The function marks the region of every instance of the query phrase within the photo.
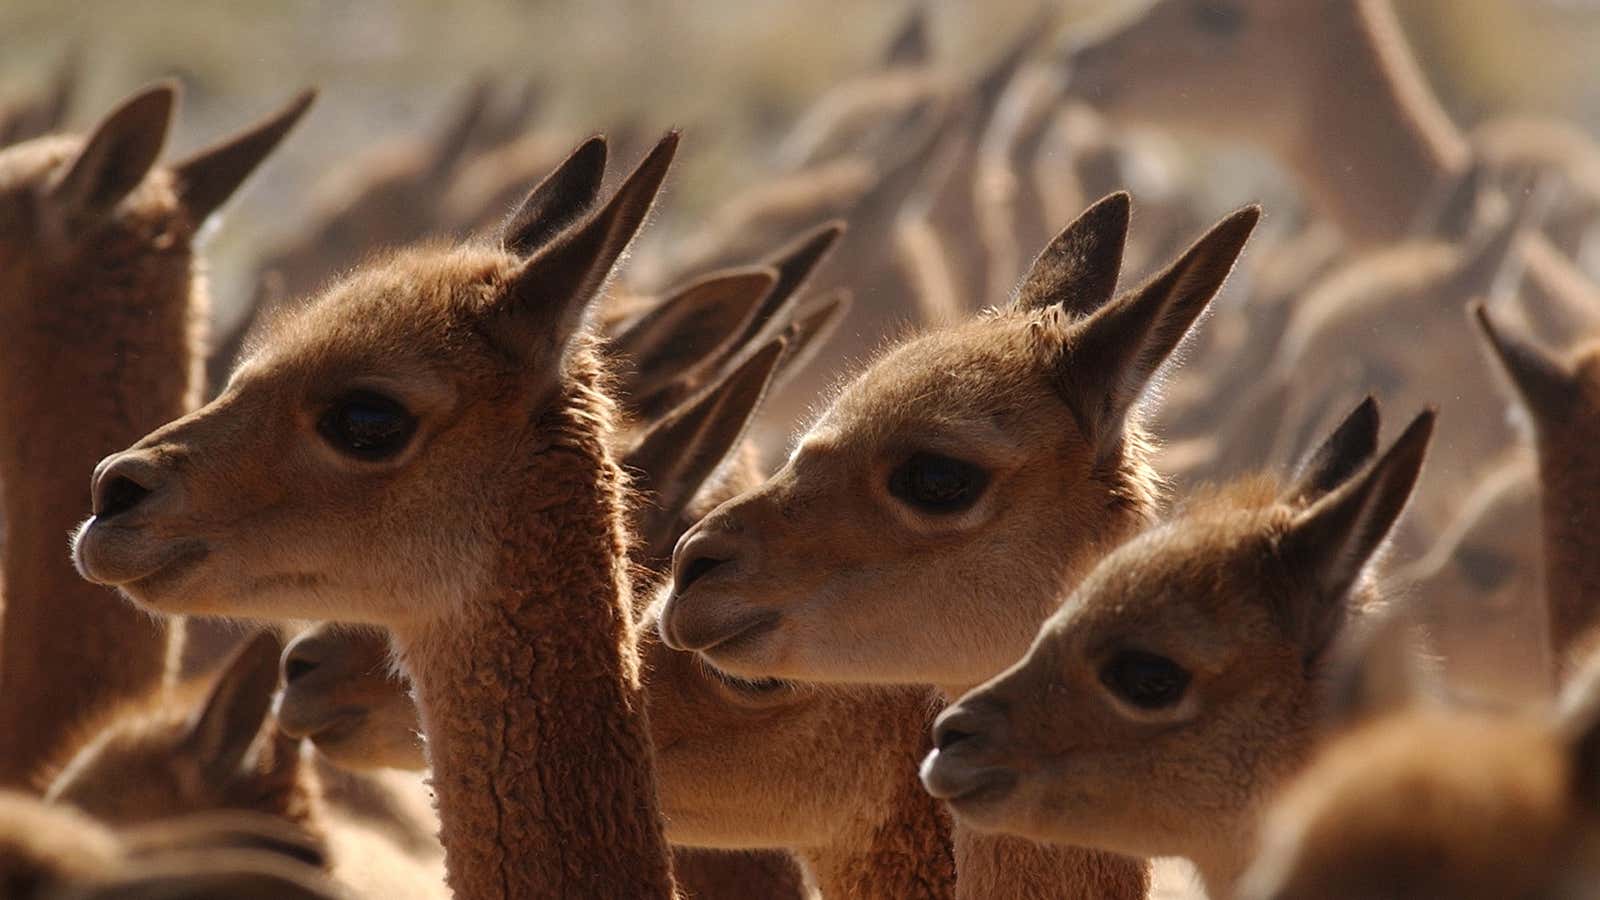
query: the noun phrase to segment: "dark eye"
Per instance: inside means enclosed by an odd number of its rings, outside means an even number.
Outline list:
[[[1101,668],[1100,679],[1105,686],[1131,705],[1144,709],[1154,710],[1173,706],[1181,700],[1190,680],[1189,673],[1173,661],[1158,655],[1137,651],[1122,651]]]
[[[962,511],[975,503],[987,483],[988,475],[985,470],[957,459],[929,453],[918,453],[913,455],[891,473],[887,487],[891,495],[925,512],[950,513]]]
[[[334,448],[354,458],[371,461],[381,460],[395,455],[405,448],[416,428],[416,419],[400,403],[377,393],[363,391],[347,395],[336,402],[318,421],[318,431]]]
[[[1245,23],[1245,13],[1238,7],[1232,3],[1215,0],[1205,0],[1196,5],[1194,12],[1196,23],[1204,30],[1219,36],[1232,36],[1241,30]]]

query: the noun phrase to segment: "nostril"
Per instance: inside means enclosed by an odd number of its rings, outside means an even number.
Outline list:
[[[676,589],[680,592],[688,588],[691,584],[727,561],[707,556],[702,556],[692,559],[681,571],[680,576],[677,580]]]
[[[318,667],[318,662],[302,657],[290,657],[283,662],[283,674],[286,684],[292,684],[315,671]]]
[[[94,498],[94,515],[101,518],[109,518],[132,509],[151,493],[149,489],[128,477],[117,475],[102,480]]]
[[[947,751],[959,743],[972,739],[975,735],[971,732],[965,731],[955,728],[941,728],[935,737],[937,750]]]

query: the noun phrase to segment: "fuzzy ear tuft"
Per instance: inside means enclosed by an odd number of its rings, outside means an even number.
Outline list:
[[[1142,286],[1115,298],[1072,328],[1057,364],[1056,380],[1064,398],[1074,412],[1089,441],[1103,454],[1121,447],[1121,436],[1128,412],[1222,286],[1260,217],[1260,208],[1252,204],[1223,219],[1173,263]]]
[[[626,455],[624,464],[642,474],[641,487],[655,498],[638,525],[646,559],[669,557],[679,532],[678,521],[701,487],[737,445],[760,402],[785,351],[782,339],[765,344],[713,385],[678,407],[650,429]]]
[[[1122,264],[1131,213],[1131,195],[1120,190],[1096,202],[1063,229],[1035,259],[1015,294],[1012,307],[1021,310],[1037,310],[1056,304],[1069,313],[1087,315],[1102,307],[1114,295]]]
[[[633,238],[647,218],[672,161],[678,142],[677,131],[664,136],[604,205],[536,251],[514,276],[490,326],[491,337],[506,351],[520,358],[563,352]]]
[[[65,214],[96,216],[107,214],[140,183],[156,163],[166,139],[179,91],[176,81],[162,81],[135,94],[109,113],[92,131],[75,159],[65,166],[50,190],[52,199]]]
[[[198,225],[223,205],[304,115],[317,97],[316,89],[305,89],[282,108],[257,124],[198,152],[173,166],[177,179],[177,189],[181,199]]]
[[[1352,478],[1296,515],[1278,546],[1279,557],[1296,577],[1301,589],[1279,613],[1286,631],[1301,645],[1307,661],[1318,658],[1340,631],[1346,618],[1348,595],[1406,506],[1421,470],[1436,415],[1430,409],[1418,415],[1385,454],[1360,475]]]
[[[1370,460],[1377,450],[1380,416],[1377,402],[1372,395],[1368,395],[1335,429],[1332,433],[1301,462],[1282,498],[1284,502],[1301,503],[1313,501],[1333,490],[1346,481]]]
[[[545,244],[591,209],[597,200],[606,169],[608,150],[605,138],[597,135],[586,140],[571,152],[567,158],[533,188],[502,228],[501,243],[504,249],[518,255],[527,255]]]
[[[1564,420],[1577,396],[1576,378],[1555,354],[1525,338],[1511,333],[1503,326],[1497,324],[1482,302],[1475,302],[1469,309],[1484,340],[1532,416],[1540,432]]]
[[[234,775],[255,740],[269,711],[278,682],[281,642],[273,631],[261,631],[235,652],[219,676],[205,702],[191,721],[185,747],[198,760],[204,777],[223,784]]]

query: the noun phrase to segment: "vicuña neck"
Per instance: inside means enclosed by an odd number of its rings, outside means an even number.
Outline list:
[[[955,895],[956,873],[951,844],[951,822],[947,811],[924,790],[916,774],[921,757],[931,746],[932,708],[924,691],[901,688],[870,688],[882,696],[871,725],[876,733],[865,739],[882,749],[877,779],[884,789],[883,795],[867,805],[871,818],[845,827],[832,845],[798,851],[809,877],[823,897],[845,897],[866,900],[947,900]]]
[[[1338,224],[1354,245],[1382,244],[1407,234],[1466,165],[1469,147],[1432,92],[1406,42],[1388,0],[1339,0],[1325,4],[1326,31],[1316,39],[1329,55],[1314,64],[1319,84],[1313,89],[1298,145],[1284,149],[1319,206]]]
[[[625,576],[625,544],[620,527],[620,473],[602,451],[557,449],[535,458],[504,498],[503,545],[492,582],[477,596],[465,598],[458,612],[416,629],[394,629],[398,648],[417,689],[422,723],[427,736],[450,886],[461,900],[549,897],[670,897],[674,894],[668,847],[662,833]]]
[[[1105,852],[1072,847],[1040,844],[1019,837],[980,833],[957,824],[953,833],[958,878],[956,897],[969,900],[1013,898],[1104,900],[1144,900],[1149,893],[1150,869],[1148,862]]]
[[[184,256],[156,266],[143,246],[122,259],[108,246],[99,260],[72,261],[60,271],[34,273],[33,284],[51,287],[11,298],[0,318],[4,333],[14,336],[0,374],[0,404],[10,425],[0,437],[0,489],[7,531],[0,560],[5,586],[5,626],[0,637],[0,785],[21,786],[81,725],[116,704],[150,694],[168,672],[169,634],[182,634],[180,621],[164,622],[134,608],[113,591],[84,581],[72,566],[67,540],[74,526],[91,512],[90,479],[97,462],[192,408],[198,394],[191,322],[203,304],[203,285],[191,282],[186,244],[164,252]]]

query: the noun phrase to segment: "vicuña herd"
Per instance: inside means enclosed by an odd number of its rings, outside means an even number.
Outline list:
[[[932,53],[931,5],[914,7],[875,66],[837,86],[774,139],[763,177],[703,216],[678,213],[671,198],[681,134],[622,120],[587,138],[544,120],[549,85],[474,83],[432,138],[389,145],[331,166],[287,238],[261,251],[242,316],[214,322],[200,239],[212,218],[312,108],[314,91],[184,159],[161,159],[180,93],[174,81],[141,88],[80,134],[65,133],[86,56],[75,49],[40,92],[0,105],[0,572],[0,895],[9,898],[910,898],[1574,900],[1600,896],[1600,147],[1565,122],[1516,115],[1458,127],[1432,92],[1387,0],[1161,0],[1117,31],[1062,49],[1045,14],[971,76]],[[1171,152],[1171,138],[1251,143],[1284,171],[1273,202]],[[1383,439],[1380,400],[1404,423]]]

